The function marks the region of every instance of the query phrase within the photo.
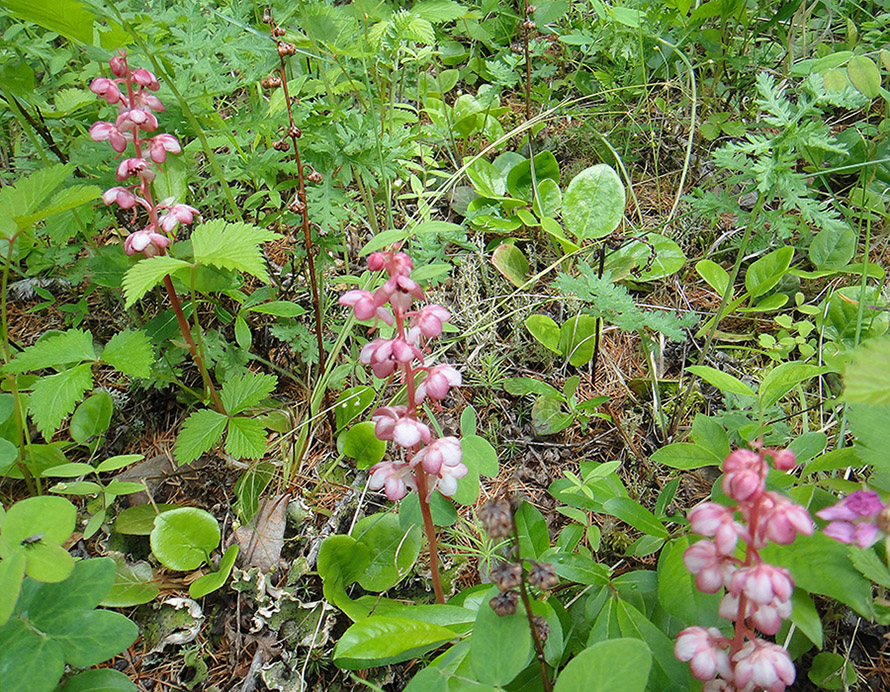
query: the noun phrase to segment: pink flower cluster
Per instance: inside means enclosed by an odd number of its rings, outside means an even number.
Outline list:
[[[674,652],[679,660],[689,661],[694,678],[705,681],[703,692],[751,692],[758,690],[781,692],[795,680],[795,670],[787,652],[782,646],[759,639],[754,630],[770,635],[776,634],[791,613],[791,597],[795,583],[787,570],[764,562],[758,552],[770,542],[785,545],[793,543],[798,534],[813,535],[813,523],[806,509],[765,488],[769,457],[777,469],[791,470],[797,462],[789,450],[735,450],[724,461],[722,489],[738,505],[729,507],[709,501],[693,509],[688,517],[693,532],[710,539],[697,542],[688,548],[683,557],[685,566],[695,577],[696,588],[705,593],[717,593],[726,590],[719,608],[719,616],[734,622],[734,637],[726,638],[717,628],[689,627],[679,633]],[[739,539],[745,543],[744,559],[736,556]]]
[[[414,264],[405,252],[373,252],[367,260],[370,271],[385,271],[389,277],[377,291],[351,290],[339,299],[340,304],[351,307],[358,320],[381,320],[396,329],[392,339],[373,339],[361,350],[360,361],[369,366],[377,377],[384,379],[400,373],[407,390],[408,405],[380,407],[372,415],[377,438],[393,442],[404,451],[403,461],[382,461],[371,468],[369,487],[375,490],[383,489],[389,500],[398,501],[406,495],[409,488],[423,494],[427,500],[436,487],[443,495],[450,496],[457,490],[457,481],[469,472],[462,462],[462,449],[458,438],[451,436],[434,439],[429,427],[417,418],[417,407],[428,397],[439,402],[446,397],[451,387],[461,385],[460,372],[448,364],[430,366],[425,363],[423,353],[427,340],[439,336],[450,317],[449,311],[440,305],[428,305],[412,310],[413,301],[426,298],[420,285],[410,277]]]
[[[816,513],[817,517],[830,522],[822,532],[826,535],[846,544],[854,544],[864,549],[871,546],[884,534],[890,532],[890,510],[874,491],[859,490],[849,494],[840,502]]]
[[[121,160],[116,171],[116,179],[121,183],[135,176],[139,182],[130,185],[112,187],[102,195],[106,205],[116,204],[124,210],[135,209],[139,205],[149,213],[149,226],[131,234],[125,239],[124,249],[129,256],[140,252],[147,257],[163,254],[171,242],[170,236],[180,223],[191,224],[198,211],[193,207],[183,204],[173,204],[171,199],[155,205],[149,184],[156,178],[156,165],[165,162],[168,153],[179,154],[181,148],[176,138],[169,134],[159,134],[146,138],[140,133],[152,133],[159,127],[155,113],[165,111],[162,102],[152,93],[160,88],[156,76],[144,68],[130,70],[125,53],[121,52],[110,59],[109,64],[115,79],[102,77],[94,79],[90,86],[90,90],[111,105],[118,105],[118,115],[114,122],[98,121],[90,127],[90,136],[95,142],[108,141],[113,150],[121,155],[132,142],[136,155]]]

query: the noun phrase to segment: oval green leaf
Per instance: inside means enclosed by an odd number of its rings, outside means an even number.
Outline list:
[[[570,183],[563,200],[563,218],[569,232],[580,240],[601,238],[613,232],[622,221],[626,202],[626,194],[624,186],[614,169],[606,164],[599,164],[588,168],[577,175]]]
[[[171,510],[158,515],[155,520],[150,536],[151,548],[156,558],[168,568],[179,571],[189,571],[197,568],[208,559],[209,553],[220,544],[220,530],[217,520],[209,513],[198,508],[186,507]]]

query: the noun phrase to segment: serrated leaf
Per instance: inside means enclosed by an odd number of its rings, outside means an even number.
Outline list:
[[[185,464],[195,460],[202,454],[211,449],[221,436],[228,420],[226,416],[210,409],[206,409],[194,412],[187,418],[176,440],[174,448],[174,456],[179,464]]]
[[[151,375],[151,366],[154,361],[154,356],[151,343],[146,334],[141,331],[126,330],[117,334],[109,341],[101,355],[101,360],[124,374],[134,377],[146,378]]]
[[[230,419],[228,432],[225,444],[225,452],[238,459],[250,458],[257,459],[263,456],[266,450],[266,432],[262,423],[258,419],[243,417],[235,417]]]
[[[69,175],[74,166],[68,165],[52,165],[41,168],[27,177],[20,178],[14,185],[10,185],[0,188],[0,236],[8,238],[15,233],[26,229],[27,225],[18,223],[19,219],[23,219],[36,210]]]
[[[236,270],[248,273],[265,282],[269,279],[260,247],[262,243],[279,238],[279,234],[245,223],[231,223],[217,219],[200,225],[195,228],[191,237],[195,261],[201,264]]]
[[[28,409],[38,429],[46,440],[48,441],[60,426],[63,419],[69,415],[93,383],[90,363],[84,363],[53,375],[41,378],[34,383],[28,405]]]
[[[277,384],[277,378],[272,375],[247,372],[242,375],[233,377],[226,381],[223,386],[220,395],[221,400],[226,411],[230,415],[234,415],[254,406],[269,395],[275,388]]]
[[[19,373],[56,367],[87,360],[93,361],[96,357],[91,334],[87,331],[76,329],[71,329],[63,333],[46,337],[22,351],[3,368],[8,372]]]
[[[85,5],[77,0],[54,0],[50,3],[36,3],[31,0],[4,0],[3,6],[5,10],[24,20],[32,22],[68,38],[87,45],[92,45],[94,16]]]
[[[26,228],[55,214],[72,209],[85,203],[98,199],[101,195],[101,191],[98,187],[91,185],[76,185],[63,190],[53,197],[49,205],[41,208],[31,213],[16,219],[17,224],[22,228]]]
[[[192,267],[187,262],[165,255],[160,255],[142,260],[127,271],[123,279],[123,289],[125,297],[125,308],[131,307],[149,291],[161,282],[165,276],[174,274],[180,271]]]
[[[465,15],[468,9],[453,0],[421,0],[412,7],[411,12],[433,24],[446,22],[455,20]]]

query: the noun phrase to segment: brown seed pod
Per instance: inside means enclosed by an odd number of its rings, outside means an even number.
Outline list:
[[[533,14],[537,11],[535,10],[537,9],[535,5],[528,5],[527,8],[527,14]]]
[[[315,184],[320,184],[324,179],[322,174],[317,171],[313,169],[307,176],[308,182]]]
[[[536,25],[534,21],[535,20],[527,19],[523,24],[523,25],[525,29],[530,31],[536,29]]]
[[[541,616],[536,615],[532,617],[532,622],[537,634],[539,641],[542,643],[546,642],[550,632],[550,628],[545,619]]]
[[[511,52],[515,54],[520,54],[524,51],[523,50],[522,46],[518,43],[513,43],[510,47]]]
[[[300,128],[292,125],[288,127],[287,132],[288,135],[295,138],[300,138],[302,135]]]
[[[491,569],[490,576],[491,581],[502,591],[512,590],[520,585],[522,577],[522,570],[520,564],[505,562],[500,562]]]
[[[278,74],[272,73],[269,77],[262,80],[261,83],[262,87],[266,89],[273,89],[277,88],[281,86],[281,79]]]
[[[286,34],[286,30],[281,27],[277,26],[272,29],[272,35],[276,37],[280,37],[285,35]]]
[[[493,499],[484,505],[478,512],[478,518],[484,528],[492,538],[504,538],[510,536],[512,532],[512,519],[510,506],[508,502],[502,499]]]
[[[262,22],[267,24],[271,24],[274,20],[271,12],[271,8],[268,7],[263,10]]]
[[[283,42],[279,42],[277,45],[277,49],[278,53],[281,57],[293,55],[296,51],[296,47],[293,43]]]
[[[273,148],[278,151],[288,151],[290,147],[290,141],[286,139],[282,139],[273,143]]]
[[[305,214],[307,210],[306,205],[299,197],[295,197],[288,205],[288,209],[295,214],[301,215]]]
[[[538,563],[532,562],[532,566],[529,570],[527,578],[530,584],[541,590],[549,590],[556,586],[559,582],[558,578],[551,564],[545,563]]]
[[[498,616],[502,617],[506,615],[516,614],[519,597],[518,592],[512,590],[501,593],[489,600],[489,604],[492,609]]]

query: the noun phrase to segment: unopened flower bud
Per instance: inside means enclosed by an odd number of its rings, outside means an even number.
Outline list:
[[[126,53],[120,53],[112,57],[109,61],[110,68],[113,74],[118,77],[124,77],[127,73]]]
[[[502,591],[508,591],[519,586],[522,578],[522,570],[519,564],[501,561],[492,568],[489,576],[492,582]]]
[[[527,8],[527,14],[533,14],[535,13],[537,9],[535,5],[528,5]]]
[[[890,507],[886,507],[877,514],[875,522],[878,529],[885,534],[890,534]]]
[[[493,611],[500,617],[515,614],[517,610],[519,596],[518,592],[512,590],[503,592],[489,600],[489,604]]]
[[[545,563],[537,563],[533,562],[527,577],[530,584],[541,590],[550,590],[558,584],[558,578],[551,564]]]
[[[288,209],[295,214],[302,215],[306,213],[307,209],[306,204],[296,196],[288,205]]]
[[[278,53],[281,57],[293,55],[296,51],[296,47],[293,43],[283,42],[278,42],[277,47]]]
[[[550,628],[545,618],[541,616],[536,615],[532,617],[532,622],[539,640],[542,643],[546,642],[550,632]]]
[[[273,149],[280,151],[288,151],[290,147],[290,141],[285,139],[281,139],[273,143]]]
[[[515,43],[511,44],[510,49],[513,54],[521,54],[523,51],[522,46],[518,43]]]
[[[294,138],[300,138],[302,135],[301,129],[294,125],[288,126],[287,133],[288,135]]]
[[[478,517],[483,526],[490,536],[495,539],[510,536],[512,532],[512,517],[509,503],[502,499],[492,499],[479,510]]]

